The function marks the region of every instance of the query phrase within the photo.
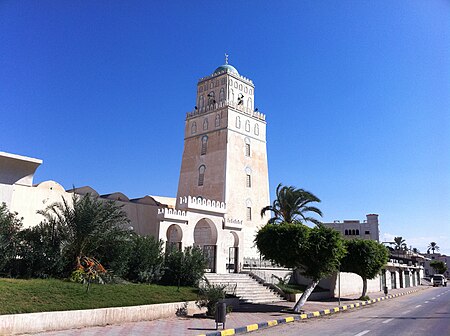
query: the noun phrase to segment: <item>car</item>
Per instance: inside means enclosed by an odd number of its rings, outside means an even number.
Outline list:
[[[432,280],[433,278],[433,287],[443,286],[446,287],[447,285],[447,280],[444,275],[440,274],[434,274]]]

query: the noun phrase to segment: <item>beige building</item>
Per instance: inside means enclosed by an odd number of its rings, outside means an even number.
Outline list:
[[[70,200],[74,192],[81,195],[89,194],[105,199],[112,199],[123,205],[134,230],[140,234],[157,236],[167,244],[181,248],[193,245],[201,247],[209,257],[208,271],[218,273],[237,272],[243,263],[244,257],[252,258],[258,255],[253,242],[255,233],[269,218],[261,218],[259,210],[270,203],[269,194],[265,116],[254,109],[254,85],[251,80],[240,75],[237,70],[226,61],[225,65],[220,66],[210,75],[199,80],[197,86],[196,108],[187,114],[185,122],[184,147],[177,196],[173,198],[148,195],[140,198],[130,199],[121,192],[100,195],[92,188],[87,186],[66,191],[61,185],[52,180],[33,185],[33,177],[42,160],[0,152],[0,202],[5,202],[11,211],[15,211],[24,219],[24,227],[36,225],[44,218],[35,212],[63,199]]]
[[[375,241],[379,242],[379,229],[378,214],[366,214],[366,220],[342,220],[344,221],[336,220],[331,223],[322,223],[326,226],[331,227],[340,232],[344,238],[351,239],[355,238],[375,240]]]

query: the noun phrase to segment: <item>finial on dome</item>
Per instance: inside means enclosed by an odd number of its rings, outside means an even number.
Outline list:
[[[228,64],[228,58],[229,56],[226,52],[225,54],[225,64]]]

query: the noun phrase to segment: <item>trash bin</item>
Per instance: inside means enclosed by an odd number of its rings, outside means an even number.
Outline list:
[[[386,286],[384,286],[383,290],[384,288],[384,294],[387,295],[388,295],[388,287]]]
[[[219,301],[216,305],[215,319],[216,325],[216,331],[218,328],[219,324],[221,324],[223,329],[225,329],[226,315],[226,303],[221,301]]]

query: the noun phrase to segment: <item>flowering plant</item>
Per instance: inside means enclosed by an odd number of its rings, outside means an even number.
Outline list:
[[[94,282],[104,284],[105,282],[103,277],[107,272],[105,268],[95,258],[84,256],[80,257],[77,257],[77,264],[76,268],[72,273],[71,277],[71,281],[82,283],[87,285],[86,291],[89,291],[90,284]]]

